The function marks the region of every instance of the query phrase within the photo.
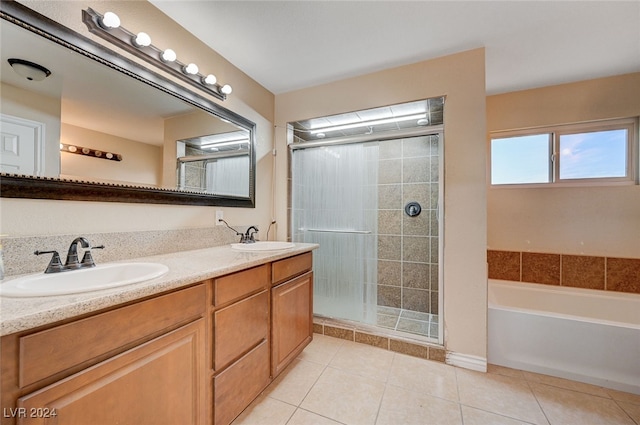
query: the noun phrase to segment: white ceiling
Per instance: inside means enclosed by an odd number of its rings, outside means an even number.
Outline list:
[[[270,91],[277,94],[480,47],[486,47],[486,84],[488,94],[492,94],[640,71],[640,1],[411,1],[194,1],[150,0],[161,10]]]

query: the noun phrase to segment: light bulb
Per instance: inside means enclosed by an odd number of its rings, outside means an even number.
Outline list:
[[[207,76],[203,78],[203,82],[208,85],[213,85],[217,82],[217,78],[212,74],[208,74]]]
[[[195,75],[197,75],[199,70],[197,65],[193,63],[190,63],[184,67],[183,70],[186,74]]]
[[[114,29],[119,27],[120,25],[120,20],[118,16],[114,13],[112,12],[106,12],[103,17],[99,20],[99,23],[106,29]]]
[[[161,55],[161,59],[165,62],[174,62],[177,58],[176,52],[171,49],[166,49]]]
[[[137,34],[133,40],[133,44],[137,47],[147,47],[152,44],[151,43],[151,39],[149,35],[143,32],[141,32]]]
[[[220,92],[223,94],[228,95],[232,92],[232,88],[230,85],[226,84],[220,88]]]

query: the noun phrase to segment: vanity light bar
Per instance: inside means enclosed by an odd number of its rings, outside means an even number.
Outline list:
[[[220,85],[213,74],[204,75],[200,73],[197,65],[193,63],[185,64],[179,61],[175,52],[171,49],[162,50],[151,44],[151,39],[148,34],[142,32],[135,34],[120,26],[119,18],[112,12],[107,12],[104,16],[90,8],[82,11],[82,20],[87,26],[90,32],[122,48],[132,54],[168,72],[174,76],[212,95],[218,99],[223,100],[233,91],[229,84]]]
[[[79,146],[75,145],[60,143],[60,151],[75,154],[115,161],[122,161],[123,158],[121,154],[117,154]]]

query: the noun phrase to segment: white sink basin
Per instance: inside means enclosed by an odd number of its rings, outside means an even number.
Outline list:
[[[10,280],[0,285],[0,296],[11,297],[29,297],[50,296],[80,293],[113,288],[154,279],[167,273],[170,269],[163,264],[153,263],[114,263],[101,265],[91,268],[47,274],[41,273]]]
[[[283,250],[292,248],[296,245],[290,242],[274,241],[256,241],[258,242],[248,244],[240,243],[231,244],[232,249],[243,251],[260,251]]]

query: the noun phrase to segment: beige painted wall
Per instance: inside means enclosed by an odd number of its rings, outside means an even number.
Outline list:
[[[231,84],[234,90],[222,106],[244,116],[257,124],[257,138],[256,209],[133,204],[101,202],[83,202],[40,200],[25,200],[0,198],[0,233],[15,236],[51,235],[55,234],[175,229],[205,227],[215,224],[215,210],[223,210],[228,223],[239,225],[256,224],[263,230],[259,236],[264,237],[273,216],[271,195],[274,98],[272,94],[146,1],[26,1],[21,3],[95,41],[131,58],[129,54],[90,34],[81,20],[81,10],[89,6],[100,12],[113,11],[120,16],[124,27],[133,31],[146,31],[151,35],[154,45],[174,48],[183,62],[196,62],[202,71],[215,73],[220,81]]]
[[[62,143],[91,148],[122,155],[122,161],[113,161],[65,152],[61,152],[60,156],[61,170],[61,177],[66,178],[100,182],[117,182],[121,184],[130,184],[158,186],[161,180],[162,162],[162,151],[161,147],[138,142],[68,124],[62,123],[60,139]]]
[[[487,192],[488,224],[488,245],[490,249],[640,258],[640,185],[627,186],[540,188],[489,188]],[[636,117],[640,115],[640,73],[623,75],[491,96],[487,97],[487,130],[492,131],[534,127],[624,117]]]
[[[444,122],[445,199],[444,212],[444,299],[445,343],[447,350],[482,359],[486,359],[486,206],[485,163],[486,157],[485,73],[484,48],[470,51],[340,81],[276,96],[276,144],[278,149],[276,174],[277,212],[279,219],[286,217],[287,201],[287,166],[286,124],[292,121],[446,95]],[[286,237],[286,227],[280,226],[277,233],[280,239]]]

